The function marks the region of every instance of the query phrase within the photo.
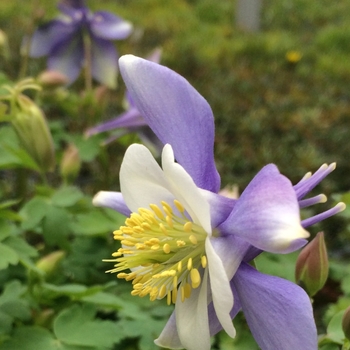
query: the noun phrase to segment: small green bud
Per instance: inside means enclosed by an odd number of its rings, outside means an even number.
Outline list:
[[[41,170],[44,172],[53,170],[55,166],[55,157],[53,140],[44,115],[41,109],[30,99],[26,96],[21,94],[17,96],[16,107],[11,112],[12,117],[11,121],[20,140],[23,146],[36,162]]]
[[[307,245],[303,249],[300,253],[297,260],[296,265],[295,277],[298,284],[302,285],[310,296],[315,295],[324,285],[328,276],[328,257],[323,232],[319,232],[313,240]]]
[[[60,171],[63,178],[67,181],[73,181],[77,176],[80,170],[81,166],[81,161],[79,153],[79,151],[75,145],[74,144],[70,144],[65,151],[62,158],[60,165]]]
[[[342,328],[344,333],[346,337],[346,338],[350,340],[350,305],[345,311],[345,312],[342,319]]]
[[[43,257],[39,260],[37,261],[36,266],[38,268],[47,274],[49,274],[53,273],[56,269],[59,263],[65,255],[65,251],[55,251]]]

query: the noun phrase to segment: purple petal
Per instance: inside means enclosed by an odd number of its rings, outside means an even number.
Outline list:
[[[100,39],[96,37],[92,37],[91,43],[92,66],[92,75],[96,80],[105,85],[111,88],[116,88],[116,82],[118,63],[117,61],[118,59],[117,53],[113,43],[106,40]]]
[[[137,109],[132,108],[127,111],[116,117],[106,122],[100,124],[87,130],[86,134],[89,136],[99,133],[111,130],[118,128],[129,128],[142,126],[147,125],[145,121],[140,114]]]
[[[119,17],[111,13],[104,11],[99,11],[94,14],[90,22],[90,29],[94,35],[94,36],[98,37],[102,39],[111,40],[119,40],[127,38],[131,34],[132,30],[132,26],[130,22],[126,21]]]
[[[94,196],[93,201],[92,201],[95,206],[100,207],[105,207],[113,209],[122,214],[126,216],[128,216],[132,213],[126,205],[122,195],[120,192],[100,191]]]
[[[250,183],[236,203],[231,213],[226,221],[218,227],[222,234],[233,234],[241,237],[257,248],[271,252],[282,253],[290,252],[300,248],[305,242],[304,238],[310,235],[300,226],[299,207],[295,192],[290,182],[287,178],[280,174],[276,166],[271,164],[263,168]]]
[[[333,163],[328,166],[327,164],[323,164],[312,176],[310,172],[298,183],[294,186],[298,199],[302,198],[308,193],[317,185],[328,175],[335,169],[336,165],[337,164]]]
[[[216,193],[211,192],[206,190],[202,190],[202,192],[205,197],[210,205],[211,224],[214,228],[219,226],[222,222],[226,220],[229,215],[232,211],[235,204],[237,200],[222,196]]]
[[[48,61],[48,69],[55,70],[63,74],[68,77],[70,83],[74,81],[78,76],[82,67],[84,59],[83,44],[82,39],[80,35],[77,35],[72,38],[70,38],[60,43],[55,46],[50,54]]]
[[[255,339],[262,350],[269,350],[273,349],[284,350],[298,349],[309,350],[317,350],[317,333],[313,316],[313,312],[309,298],[303,289],[289,281],[276,277],[262,274],[246,264],[242,264],[233,279],[232,283],[237,292],[248,324]]]
[[[211,109],[206,101],[185,79],[173,71],[165,67],[131,55],[125,55],[119,61],[121,73],[128,89],[137,107],[151,128],[164,144],[169,143],[173,148],[176,159],[192,177],[198,187],[216,192],[220,189],[220,178],[215,166],[213,153],[214,137],[214,121]]]
[[[48,23],[41,26],[35,31],[31,39],[30,46],[30,51],[29,55],[32,57],[39,57],[48,55],[59,43],[64,42],[71,37],[77,28],[71,23],[64,22],[60,20],[53,20]]]

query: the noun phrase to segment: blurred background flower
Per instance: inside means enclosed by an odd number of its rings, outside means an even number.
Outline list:
[[[109,12],[104,11],[100,11],[93,13],[86,7],[84,1],[80,1],[66,0],[59,3],[58,7],[62,14],[51,21],[40,26],[34,33],[31,39],[29,55],[32,57],[48,56],[48,69],[57,71],[67,76],[70,83],[74,82],[77,78],[83,66],[86,71],[86,79],[91,81],[91,77],[111,88],[115,88],[116,84],[117,68],[117,61],[118,55],[112,40],[122,40],[129,36],[132,30],[132,24]]]

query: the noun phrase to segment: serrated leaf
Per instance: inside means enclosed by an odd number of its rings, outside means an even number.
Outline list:
[[[58,315],[54,321],[54,332],[59,340],[67,344],[83,346],[101,347],[105,347],[109,348],[122,339],[125,335],[121,333],[115,323],[110,321],[103,321],[95,318],[96,309],[92,306],[88,304],[82,306],[76,305],[64,310]]]
[[[83,193],[77,188],[72,186],[66,186],[68,187],[63,187],[57,190],[54,194],[51,199],[52,200],[52,204],[59,207],[67,207],[72,206],[78,202],[78,201],[84,197]]]
[[[3,269],[7,268],[10,264],[15,265],[19,262],[19,257],[18,255],[13,249],[2,243],[0,243],[0,270]]]
[[[62,247],[66,246],[67,238],[70,232],[69,223],[69,215],[67,211],[63,208],[56,207],[52,206],[48,206],[47,210],[43,219],[42,226],[42,232],[46,243],[51,246],[60,245],[58,246]]]

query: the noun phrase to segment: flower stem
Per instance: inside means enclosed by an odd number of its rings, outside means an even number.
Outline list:
[[[85,77],[85,87],[86,93],[88,93],[92,91],[92,60],[91,43],[91,39],[88,33],[85,32],[83,35],[84,51],[85,65],[84,69]]]

